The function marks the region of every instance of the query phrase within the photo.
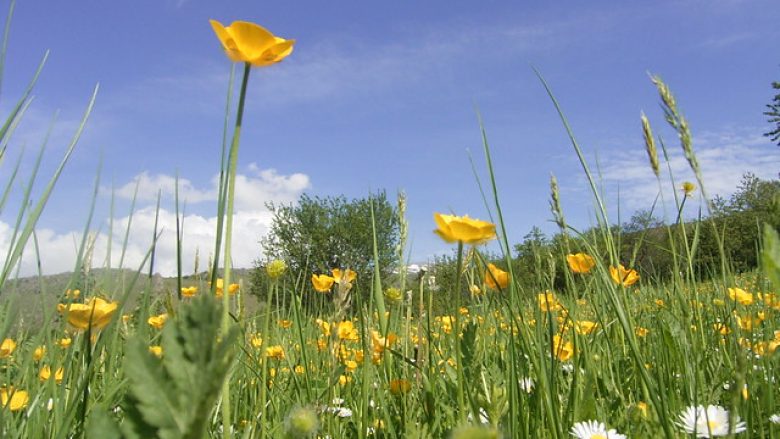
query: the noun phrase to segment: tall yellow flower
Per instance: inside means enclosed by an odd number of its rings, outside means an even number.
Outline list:
[[[181,290],[181,295],[184,297],[193,297],[197,294],[198,288],[197,286],[191,286],[189,287],[182,287]]]
[[[51,378],[52,372],[50,366],[45,365],[40,369],[38,377],[40,381],[45,381]],[[64,375],[64,368],[60,367],[55,371],[54,376],[56,383],[61,383],[63,379]]]
[[[355,271],[348,269],[343,271],[337,268],[335,268],[331,270],[332,272],[332,276],[336,283],[341,283],[343,277],[346,282],[351,283],[356,279],[357,275]]]
[[[501,289],[506,289],[509,283],[509,273],[498,268],[494,264],[489,263],[487,269],[484,274],[485,284],[489,287],[496,290]]]
[[[575,254],[569,254],[566,256],[567,262],[570,268],[574,273],[583,274],[588,273],[595,265],[595,260],[590,255],[583,253],[579,253]]]
[[[147,321],[149,325],[157,329],[162,329],[168,319],[169,315],[166,313],[155,316],[150,316]]]
[[[636,283],[640,278],[639,274],[635,270],[631,269],[627,269],[620,263],[618,267],[610,266],[609,270],[612,280],[617,284],[626,287],[630,286]]]
[[[222,278],[218,278],[216,282],[216,288],[215,293],[216,297],[222,297],[224,288],[224,281]],[[239,288],[239,284],[235,283],[231,283],[228,287],[228,291],[229,295],[235,295]]]
[[[554,293],[548,291],[538,294],[537,298],[539,307],[542,312],[553,312],[561,310],[563,307],[556,297]]]
[[[0,358],[7,358],[13,353],[17,346],[16,342],[12,339],[6,337],[0,345]]]
[[[470,218],[467,216],[459,216],[434,213],[434,218],[438,227],[434,232],[447,242],[451,243],[459,241],[468,244],[479,245],[496,238],[495,224],[477,219]]]
[[[323,293],[328,293],[336,280],[332,277],[324,274],[320,275],[313,274],[311,280],[312,284],[316,291]]]
[[[562,337],[558,335],[553,335],[553,354],[556,359],[560,361],[567,361],[573,357],[574,351],[573,344],[569,341],[565,341]]]
[[[213,29],[221,43],[228,57],[235,62],[245,62],[258,67],[271,65],[281,61],[292,53],[295,40],[286,40],[276,36],[261,26],[251,22],[237,21],[226,27],[216,20],[210,20]]]
[[[82,304],[76,303],[72,303],[68,305],[58,304],[58,310],[61,314],[66,315],[69,324],[79,330],[86,330],[87,328],[98,329],[102,329],[110,322],[113,315],[118,307],[118,302],[108,302],[98,297],[94,297]]]
[[[750,305],[754,303],[754,299],[752,294],[741,289],[736,287],[734,288],[729,288],[727,289],[729,297],[733,300],[743,305]]]
[[[27,405],[29,401],[29,397],[28,392],[21,390],[17,390],[12,387],[2,387],[0,390],[0,404],[3,408],[7,408],[13,411],[23,410]]]
[[[696,185],[690,181],[686,181],[682,183],[681,188],[685,196],[691,196],[692,194],[696,189]]]

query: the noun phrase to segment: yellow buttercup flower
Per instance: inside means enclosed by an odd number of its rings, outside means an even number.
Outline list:
[[[695,184],[689,181],[686,181],[682,183],[681,188],[685,196],[690,196],[696,189],[697,188]]]
[[[588,273],[595,266],[595,262],[594,258],[587,254],[583,253],[579,253],[575,254],[568,254],[566,257],[568,265],[574,273],[583,274]]]
[[[216,288],[215,293],[216,297],[222,297],[224,288],[224,281],[222,278],[218,278],[216,282]],[[228,287],[228,291],[229,295],[234,295],[239,289],[239,284],[235,283],[231,283]]]
[[[40,369],[38,377],[40,381],[44,381],[49,380],[52,374],[50,366],[45,365]],[[61,367],[55,371],[54,376],[56,383],[61,383],[63,379],[64,375],[64,369]]]
[[[33,358],[35,361],[39,361],[42,359],[46,352],[46,346],[41,345],[41,346],[36,347],[36,348],[33,353]]]
[[[461,217],[459,216],[434,213],[434,218],[438,227],[434,232],[447,242],[451,243],[460,241],[466,244],[479,245],[496,238],[495,225],[489,222],[470,218],[466,215]]]
[[[389,382],[389,388],[390,392],[394,395],[399,395],[407,393],[411,390],[411,384],[408,380],[402,379],[394,379]]]
[[[79,330],[86,330],[87,328],[98,329],[104,328],[111,320],[113,315],[118,307],[118,302],[109,302],[98,297],[94,297],[82,304],[76,303],[72,303],[68,305],[58,304],[58,310],[61,314],[66,315],[69,324]]]
[[[627,269],[620,263],[618,267],[609,266],[611,267],[609,269],[612,280],[617,284],[626,287],[630,286],[636,283],[640,278],[639,274],[635,270],[631,269]]]
[[[61,348],[66,349],[71,346],[73,340],[69,337],[65,337],[61,339],[56,343],[61,347]]]
[[[156,358],[161,358],[163,354],[163,350],[161,346],[157,345],[153,345],[148,347],[149,352],[153,354]]]
[[[189,287],[182,287],[181,290],[181,295],[184,297],[193,297],[197,294],[198,288],[197,286],[191,286]]]
[[[552,312],[561,310],[563,308],[554,293],[547,291],[548,292],[538,294],[537,298],[538,300],[539,307],[542,312]]]
[[[332,269],[332,276],[336,283],[341,283],[343,277],[346,282],[351,283],[356,279],[357,273],[352,270],[346,269],[343,273],[340,269]]]
[[[349,320],[341,321],[337,326],[337,334],[339,339],[344,340],[356,341],[359,340],[359,335],[357,330],[354,326],[353,322]]]
[[[213,29],[221,43],[228,57],[235,62],[245,62],[255,66],[267,66],[281,61],[286,57],[291,54],[295,40],[287,40],[275,36],[263,27],[253,23],[241,21],[236,21],[226,28],[216,20],[210,20]]]
[[[598,323],[591,321],[582,320],[575,322],[574,327],[576,332],[581,335],[587,335],[592,333],[599,327]]]
[[[159,315],[149,317],[147,321],[148,324],[156,329],[162,329],[166,322],[169,317],[167,313],[164,313]]]
[[[0,390],[0,405],[13,411],[17,411],[25,408],[29,401],[29,397],[28,392],[21,390],[16,390],[12,387],[2,387]]]
[[[484,274],[485,284],[489,287],[496,290],[501,289],[506,289],[509,283],[509,273],[498,268],[494,264],[489,263],[487,269]]]
[[[320,275],[313,274],[311,280],[312,284],[316,291],[323,293],[329,292],[335,280],[333,277],[324,274]]]
[[[16,342],[12,339],[6,337],[0,345],[0,358],[7,358],[13,353],[17,346]]]
[[[283,347],[279,345],[271,346],[266,349],[266,357],[278,360],[283,360],[285,357],[285,353]]]
[[[553,335],[553,353],[555,358],[560,361],[567,361],[572,358],[574,353],[573,344],[569,341],[564,341],[562,337],[558,335]]]
[[[752,294],[743,290],[739,288],[727,288],[728,294],[731,300],[738,302],[743,305],[750,305],[754,303],[754,299]]]

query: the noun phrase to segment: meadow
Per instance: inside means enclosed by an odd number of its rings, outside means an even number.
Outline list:
[[[227,96],[238,86],[239,102],[228,101],[228,116],[234,115],[222,152],[217,242],[206,275],[181,277],[161,294],[144,267],[154,255],[154,244],[139,269],[84,279],[90,268],[88,233],[83,236],[77,269],[64,286],[52,293],[41,283],[39,290],[58,298],[37,310],[41,318],[35,327],[19,325],[13,301],[7,300],[22,253],[34,254],[35,225],[70,158],[94,101],[94,95],[73,141],[39,198],[33,201],[29,190],[40,177],[34,170],[24,181],[14,168],[3,173],[5,183],[0,210],[16,188],[23,187],[14,237],[6,255],[0,280],[0,368],[0,435],[10,438],[51,438],[350,437],[481,438],[768,437],[780,437],[780,352],[780,240],[775,229],[763,225],[759,269],[736,274],[723,251],[706,281],[694,269],[699,235],[713,224],[704,217],[690,229],[681,220],[664,226],[675,243],[674,266],[667,280],[648,278],[619,256],[620,232],[611,225],[598,183],[552,92],[540,75],[587,178],[598,226],[585,233],[567,225],[555,177],[551,182],[552,215],[570,246],[563,254],[535,253],[534,282],[518,282],[500,202],[505,196],[493,178],[491,149],[483,128],[484,158],[490,179],[482,184],[491,221],[432,212],[431,229],[454,249],[457,276],[448,290],[430,288],[426,276],[382,278],[375,263],[373,276],[358,276],[347,266],[324,273],[296,272],[283,260],[268,261],[264,266],[269,281],[263,303],[248,308],[246,288],[231,265],[232,217],[241,128],[248,80],[254,68],[269,67],[291,54],[294,45],[251,23],[211,24],[234,67]],[[666,147],[681,147],[697,181],[673,184],[682,190],[666,195],[680,208],[687,200],[711,208],[688,126],[669,87],[659,77],[652,77],[668,122],[677,136],[668,146],[654,134],[649,120],[643,117],[645,152],[658,181],[675,178],[664,170]],[[24,95],[12,106],[0,131],[0,165],[4,160],[15,128],[30,103],[35,77]],[[486,260],[481,244],[498,240],[503,260]],[[323,303],[315,315],[303,304],[305,296]],[[407,272],[402,261],[396,271]]]

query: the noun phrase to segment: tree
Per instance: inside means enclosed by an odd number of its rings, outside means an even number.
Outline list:
[[[371,217],[372,206],[374,211],[380,272],[386,276],[397,266],[395,248],[399,239],[399,221],[394,207],[387,199],[384,191],[365,198],[348,201],[344,196],[319,198],[303,194],[295,205],[268,205],[273,215],[271,230],[261,243],[266,257],[284,259],[293,271],[302,270],[306,273],[325,272],[337,267],[354,269],[362,279],[370,279],[373,272],[373,235]]]
[[[768,111],[763,113],[769,117],[768,121],[773,125],[772,130],[764,134],[766,136],[770,138],[772,142],[777,142],[778,146],[780,146],[780,92],[774,96],[772,103],[767,104]],[[772,85],[773,89],[780,90],[780,82],[773,82]]]

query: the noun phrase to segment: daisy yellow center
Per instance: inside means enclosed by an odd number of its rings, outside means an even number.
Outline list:
[[[716,429],[720,426],[720,423],[718,421],[712,420],[707,423],[707,424],[710,431],[712,431]]]
[[[601,433],[597,433],[590,436],[590,439],[608,439],[607,436],[600,434]]]

